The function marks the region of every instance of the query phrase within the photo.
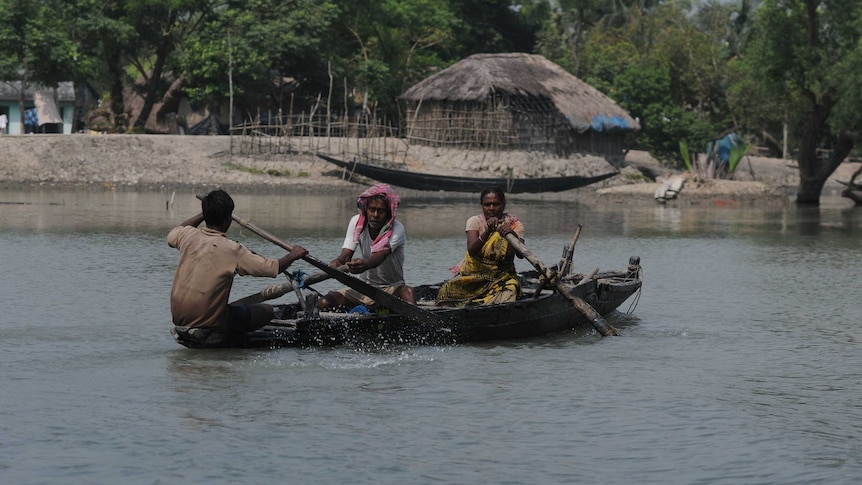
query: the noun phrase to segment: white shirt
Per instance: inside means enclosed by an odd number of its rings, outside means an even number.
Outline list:
[[[401,286],[405,284],[403,274],[404,250],[406,242],[405,227],[396,219],[393,224],[392,231],[389,241],[391,253],[378,267],[367,270],[359,277],[371,284],[378,286]],[[354,244],[354,232],[360,215],[356,214],[350,221],[342,248],[354,251],[354,258],[368,259],[371,255],[371,246],[373,242],[369,233],[367,223],[361,234],[358,244]]]

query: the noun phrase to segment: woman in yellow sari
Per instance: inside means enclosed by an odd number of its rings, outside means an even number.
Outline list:
[[[457,268],[457,276],[445,282],[441,287],[437,297],[437,304],[447,306],[464,306],[470,304],[492,304],[513,301],[521,296],[521,290],[514,263],[515,251],[504,237],[512,232],[522,241],[524,237],[524,227],[516,217],[505,212],[506,199],[502,190],[495,188],[483,190],[480,195],[482,213],[469,218],[466,223],[467,251],[464,259]]]

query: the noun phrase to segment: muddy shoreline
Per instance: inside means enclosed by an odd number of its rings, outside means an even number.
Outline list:
[[[356,177],[346,181],[348,174],[315,156],[311,150],[290,153],[240,156],[236,138],[220,136],[120,135],[23,135],[0,137],[0,189],[110,190],[158,192],[188,191],[203,192],[220,187],[235,193],[277,194],[288,191],[302,193],[322,192],[352,194],[372,181]],[[611,167],[602,159],[583,157],[573,160],[547,159],[532,153],[514,152],[480,153],[412,147],[402,162],[407,169],[437,173],[501,176],[501,170],[533,170],[523,176],[593,175],[619,169],[620,174],[599,184],[566,192],[538,194],[516,194],[520,198],[535,198],[593,203],[628,204],[656,203],[654,194],[663,179],[678,173],[664,167],[644,152],[630,152],[623,167]],[[798,172],[792,160],[746,157],[732,180],[688,180],[676,199],[666,202],[671,204],[692,205],[720,203],[732,205],[791,205],[798,180]],[[834,180],[846,180],[859,164],[844,163],[827,183],[823,196],[838,195],[842,186]],[[403,190],[405,196],[436,198],[453,194]],[[645,177],[645,173],[656,177],[655,183]]]

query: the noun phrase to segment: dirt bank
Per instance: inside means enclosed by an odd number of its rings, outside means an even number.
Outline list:
[[[240,156],[236,137],[232,154],[230,136],[111,135],[24,135],[0,137],[0,184],[5,186],[80,187],[137,190],[166,190],[181,187],[204,188],[221,187],[242,192],[295,191],[326,191],[352,193],[357,189],[356,183],[342,180],[343,172],[312,155],[313,151],[325,151],[337,156],[345,150],[338,138],[311,147],[302,146],[302,139],[292,139],[291,154]],[[481,176],[526,176],[594,175],[620,169],[619,175],[597,185],[558,195],[562,197],[604,202],[653,201],[655,190],[663,179],[674,174],[643,152],[629,152],[624,167],[613,167],[599,157],[580,156],[562,160],[525,152],[470,152],[413,146],[405,149],[402,141],[393,141],[391,147],[401,146],[401,152],[389,155],[406,169],[429,172]],[[674,203],[686,204],[709,203],[713,201],[787,203],[791,202],[798,180],[798,171],[792,161],[747,156],[738,169],[733,181],[688,181]],[[837,195],[843,187],[834,180],[846,180],[860,164],[845,163],[827,183],[824,195]],[[644,174],[657,179],[653,183]]]
[[[260,191],[274,190],[288,185],[297,190],[314,190],[320,186],[336,188],[353,185],[334,176],[323,175],[332,168],[310,156],[297,156],[287,160],[249,159],[231,156],[231,138],[224,136],[98,135],[24,135],[0,137],[0,183],[5,185],[107,188],[113,189],[160,190],[181,187],[223,187],[237,190]],[[267,170],[275,170],[268,175]]]

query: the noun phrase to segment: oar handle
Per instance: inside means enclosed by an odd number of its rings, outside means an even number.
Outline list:
[[[510,233],[505,236],[505,238],[523,258],[528,260],[540,273],[544,278],[550,282],[554,280],[557,276],[557,274],[549,268],[530,251],[518,238],[515,234]]]

